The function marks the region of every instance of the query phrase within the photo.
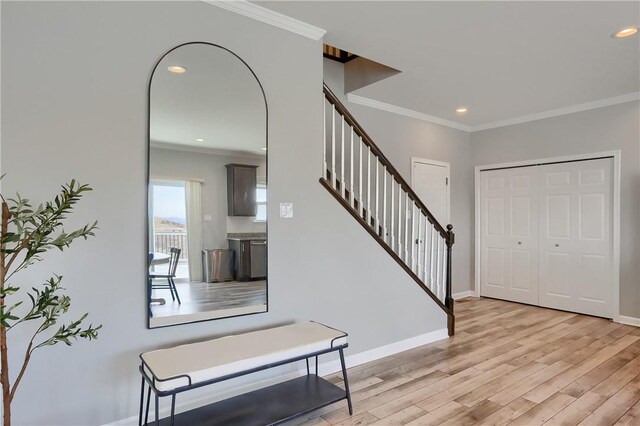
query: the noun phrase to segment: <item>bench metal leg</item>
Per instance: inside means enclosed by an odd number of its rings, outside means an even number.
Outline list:
[[[159,398],[158,394],[154,392],[155,396],[155,425],[158,426],[159,426],[160,422],[159,421]]]
[[[310,374],[309,360],[307,357],[305,360],[306,362],[307,376],[311,375]]]
[[[171,420],[170,422],[171,426],[173,426],[174,425],[175,411],[176,393],[172,395],[171,415]]]
[[[145,416],[144,426],[148,425],[148,419],[150,407],[151,393],[151,386],[149,386],[147,393],[146,409]]]
[[[319,375],[318,370],[318,355],[316,355],[315,358],[315,374],[318,376]]]
[[[139,413],[139,419],[138,426],[142,426],[143,411],[144,403],[144,397],[145,381],[144,377],[142,377],[141,384],[140,404]]]
[[[343,349],[339,349],[339,350],[341,365],[342,367],[343,379],[345,386],[346,397],[348,402],[349,414],[352,415],[353,413],[352,403],[351,398],[348,381],[347,373],[344,356]]]

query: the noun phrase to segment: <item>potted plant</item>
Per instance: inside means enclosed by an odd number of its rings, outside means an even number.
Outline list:
[[[0,251],[0,380],[2,387],[3,411],[3,424],[7,426],[11,425],[11,403],[32,356],[36,350],[62,342],[69,346],[78,338],[96,339],[101,325],[82,328],[82,323],[88,315],[82,315],[80,319],[61,325],[56,325],[61,316],[69,310],[71,298],[63,293],[62,276],[54,275],[39,286],[32,287],[30,291],[23,291],[11,282],[16,273],[41,260],[43,255],[51,249],[63,250],[78,238],[86,239],[94,234],[97,223],[89,224],[71,232],[64,232],[63,223],[67,216],[85,193],[92,190],[88,185],[82,185],[72,180],[67,184],[62,186],[60,193],[51,201],[33,208],[28,199],[17,196],[11,199],[5,199],[1,194]],[[14,382],[10,384],[7,335],[10,331],[21,323],[37,321],[37,327],[25,349],[24,358]]]

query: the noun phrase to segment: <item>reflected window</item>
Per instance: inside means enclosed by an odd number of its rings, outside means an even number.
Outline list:
[[[267,222],[267,189],[265,183],[258,183],[256,188],[256,198],[257,212],[255,220],[257,222]]]
[[[151,181],[152,188],[150,200],[151,210],[151,221],[153,233],[153,254],[159,254],[170,255],[170,249],[174,247],[181,250],[178,266],[176,270],[176,280],[181,279],[188,280],[189,278],[186,202],[185,181]],[[169,263],[157,263],[152,266],[154,273],[164,274],[168,272]]]

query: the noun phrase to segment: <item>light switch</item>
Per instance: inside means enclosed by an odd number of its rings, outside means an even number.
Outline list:
[[[212,220],[212,216],[210,215],[204,215],[203,218],[204,221],[207,222],[211,222]]]
[[[280,218],[293,218],[293,203],[280,203]]]

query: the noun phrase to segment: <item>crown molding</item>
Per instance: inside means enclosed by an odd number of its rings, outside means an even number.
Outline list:
[[[533,121],[589,110],[640,100],[640,91],[631,93],[615,97],[603,99],[591,102],[560,108],[523,116],[472,126],[470,131],[473,132],[508,126]]]
[[[279,28],[317,41],[323,38],[326,33],[326,30],[263,7],[245,0],[201,0],[207,3],[221,8],[250,18]]]
[[[413,110],[401,107],[380,101],[352,94],[347,94],[347,99],[349,102],[377,109],[416,119],[468,132],[472,131],[470,126],[461,123],[426,114]]]
[[[472,126],[430,115],[409,109],[353,94],[347,94],[347,100],[352,103],[361,105],[432,123],[468,132],[474,132],[513,125],[584,111],[640,100],[640,92],[634,92],[628,94],[570,106],[546,111],[538,113]]]

